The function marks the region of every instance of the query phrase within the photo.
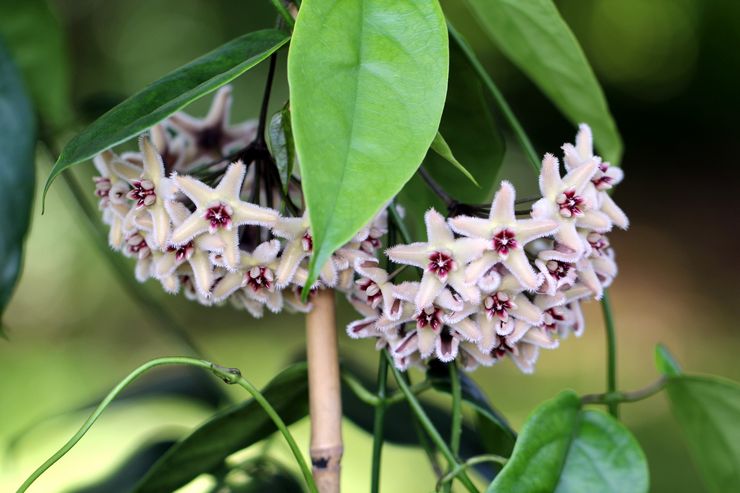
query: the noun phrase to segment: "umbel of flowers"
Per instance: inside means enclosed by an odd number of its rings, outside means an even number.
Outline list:
[[[574,144],[564,144],[562,165],[552,153],[544,156],[539,182],[541,197],[526,211],[516,210],[515,188],[507,181],[501,182],[489,209],[463,208],[472,214],[447,217],[432,208],[425,213],[426,242],[387,246],[388,214],[384,209],[348,243],[332,255],[311,290],[331,288],[344,292],[362,318],[347,325],[349,337],[375,339],[377,349],[387,348],[400,370],[436,359],[447,362],[457,359],[466,370],[491,365],[508,356],[524,373],[533,371],[540,349],[553,349],[571,333],[580,336],[585,328],[580,302],[601,297],[618,272],[607,235],[615,226],[626,230],[629,220],[613,200],[609,191],[623,179],[622,171],[594,155],[590,128],[581,124]],[[109,246],[136,260],[136,277],[140,282],[154,277],[168,293],[182,293],[206,306],[228,302],[260,318],[266,308],[276,314],[284,309],[307,312],[312,306],[301,302],[300,293],[306,282],[313,241],[297,174],[284,189],[270,157],[256,160],[257,122],[229,125],[231,90],[227,87],[218,92],[208,115],[203,121],[179,112],[139,139],[139,152],[105,152],[94,159],[100,176],[94,178],[104,222],[110,226]],[[398,282],[398,268],[391,274],[383,266],[396,264],[414,267],[419,280]]]

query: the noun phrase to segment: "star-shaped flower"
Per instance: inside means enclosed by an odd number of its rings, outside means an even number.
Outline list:
[[[174,190],[171,180],[166,177],[161,156],[148,137],[142,137],[139,141],[143,165],[143,169],[140,175],[133,179],[127,174],[121,173],[121,165],[114,168],[122,177],[127,180],[131,187],[126,196],[135,203],[129,214],[129,220],[136,224],[137,217],[143,213],[151,217],[152,227],[152,246],[157,249],[165,247],[170,231],[170,219],[164,204],[172,197]]]
[[[548,219],[556,221],[559,226],[554,236],[556,241],[573,251],[575,256],[579,257],[583,255],[586,246],[577,231],[577,227],[582,227],[596,231],[606,231],[611,227],[611,223],[607,216],[595,209],[596,204],[591,203],[584,195],[584,191],[597,170],[597,162],[592,160],[572,170],[561,178],[558,160],[551,154],[546,154],[542,163],[542,168],[539,181],[542,198],[532,205],[532,217],[540,219]]]
[[[212,188],[189,176],[177,175],[173,178],[177,186],[196,206],[196,210],[172,232],[171,243],[177,246],[185,245],[199,235],[206,234],[220,238],[223,244],[223,253],[224,263],[229,270],[238,270],[240,252],[239,247],[238,226],[248,224],[268,227],[274,225],[279,216],[277,211],[242,201],[240,195],[245,167],[240,161],[230,165],[217,186]]]
[[[605,213],[614,224],[623,229],[627,229],[629,221],[626,215],[613,200],[607,192],[622,181],[624,175],[621,169],[606,162],[602,162],[600,157],[594,155],[592,131],[587,124],[581,124],[575,140],[575,145],[567,143],[562,148],[564,152],[564,162],[567,170],[575,169],[594,160],[598,163],[598,169],[590,180],[590,185],[586,187],[584,194],[590,198],[598,209]]]
[[[176,113],[169,118],[168,122],[189,139],[191,143],[187,160],[193,164],[216,160],[246,146],[256,138],[257,124],[253,120],[233,127],[229,124],[232,99],[232,93],[231,86],[224,86],[218,90],[213,100],[210,110],[204,119],[197,119],[183,112]]]
[[[501,336],[497,335],[492,349],[490,350],[489,355],[494,359],[500,359],[507,355],[512,359],[522,372],[527,373],[532,373],[534,369],[534,365],[538,357],[540,348],[551,349],[558,347],[558,341],[550,337],[545,331],[538,327],[533,326],[527,322],[522,320],[517,320],[511,333],[505,336]]]
[[[509,182],[503,181],[499,190],[494,197],[488,219],[484,219],[466,216],[459,216],[449,219],[450,224],[455,231],[465,236],[483,239],[486,243],[486,251],[481,258],[471,263],[466,272],[466,282],[477,283],[496,264],[500,262],[513,274],[526,289],[535,290],[541,281],[529,263],[524,248],[526,244],[536,239],[553,233],[559,225],[550,218],[541,218],[517,220],[515,216],[515,189]]]
[[[475,303],[480,301],[480,293],[478,289],[465,281],[464,268],[470,261],[479,257],[486,248],[487,241],[477,238],[456,238],[442,215],[431,208],[425,215],[425,219],[428,241],[394,246],[386,251],[387,256],[396,263],[411,265],[424,269],[424,271],[415,301],[419,310],[430,306],[433,300],[448,284],[466,300]]]

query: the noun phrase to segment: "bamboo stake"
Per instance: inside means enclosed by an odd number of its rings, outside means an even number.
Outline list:
[[[330,289],[316,291],[312,300],[313,308],[306,319],[309,392],[309,402],[311,425],[310,453],[314,478],[320,493],[340,493],[340,465],[343,449],[341,426],[342,411],[341,407],[340,384],[334,300],[334,291]]]

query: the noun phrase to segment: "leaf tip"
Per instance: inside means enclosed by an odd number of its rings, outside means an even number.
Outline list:
[[[657,344],[655,350],[655,360],[656,366],[660,372],[667,376],[675,376],[680,375],[682,371],[680,366],[668,349],[664,344]]]

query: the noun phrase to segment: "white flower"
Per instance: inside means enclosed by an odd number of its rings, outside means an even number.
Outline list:
[[[222,241],[224,262],[229,270],[237,270],[240,252],[237,226],[248,224],[252,225],[273,226],[279,217],[277,211],[242,201],[239,196],[246,167],[240,162],[231,164],[216,187],[212,188],[191,177],[177,175],[173,178],[177,186],[196,206],[196,210],[181,224],[172,233],[171,241],[172,245],[184,245],[200,234],[207,234],[218,237]]]
[[[465,281],[464,267],[472,260],[480,257],[486,247],[487,241],[476,238],[463,238],[455,239],[454,235],[444,218],[434,208],[425,213],[425,219],[428,242],[394,246],[386,251],[386,255],[396,263],[411,265],[424,269],[421,283],[414,301],[419,309],[428,307],[443,289],[448,284],[467,301],[477,303],[480,299],[480,293],[477,287],[471,285]]]
[[[495,265],[500,262],[515,276],[525,288],[531,291],[535,290],[541,282],[529,263],[524,248],[526,244],[536,239],[553,233],[559,225],[550,218],[517,220],[515,216],[515,190],[511,184],[504,181],[493,199],[489,219],[483,219],[465,216],[457,216],[449,220],[451,226],[458,233],[466,236],[485,240],[486,251],[481,258],[471,263],[466,272],[466,283],[476,283]]]

